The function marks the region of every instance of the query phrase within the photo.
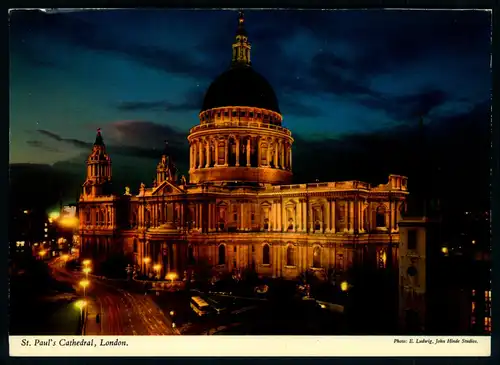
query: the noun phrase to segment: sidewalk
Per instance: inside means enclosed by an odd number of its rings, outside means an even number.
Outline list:
[[[99,303],[95,299],[87,297],[87,313],[85,325],[85,335],[90,336],[98,336],[103,334],[103,313],[101,313],[101,308]],[[100,320],[98,324],[96,321],[96,315],[98,314],[100,315]]]

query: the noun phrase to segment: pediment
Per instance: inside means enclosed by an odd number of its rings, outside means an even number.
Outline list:
[[[184,192],[181,189],[169,181],[165,180],[155,188],[153,190],[151,194],[153,196],[172,195],[181,194]]]

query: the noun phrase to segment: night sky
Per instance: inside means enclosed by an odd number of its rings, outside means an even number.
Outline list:
[[[438,170],[441,183],[451,195],[465,188],[476,190],[479,197],[471,198],[470,203],[488,200],[490,107],[491,89],[490,61],[491,13],[483,11],[249,11],[245,12],[246,26],[252,46],[252,66],[268,79],[277,94],[286,127],[290,128],[296,141],[294,147],[294,174],[298,182],[353,179],[383,184],[390,173],[405,174],[416,182],[415,157],[424,149],[429,157],[429,177]],[[15,11],[10,14],[10,59],[11,181],[24,190],[26,180],[40,179],[63,188],[63,196],[75,200],[85,172],[84,162],[99,126],[111,154],[116,188],[121,192],[127,184],[136,192],[141,181],[151,185],[164,139],[168,140],[182,173],[187,174],[188,147],[186,138],[189,128],[196,125],[204,93],[214,78],[229,66],[237,19],[236,11],[116,10],[49,14],[36,11]],[[426,140],[424,147],[415,138],[420,116],[424,119]]]

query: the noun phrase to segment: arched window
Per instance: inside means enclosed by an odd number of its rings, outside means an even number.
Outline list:
[[[379,206],[376,211],[376,227],[385,227],[385,207],[383,206]]]
[[[225,245],[221,244],[218,249],[218,265],[224,265],[226,260],[225,256]]]
[[[314,248],[313,253],[313,267],[316,268],[320,268],[321,266],[321,248],[317,246],[317,247]]]
[[[262,261],[264,265],[269,265],[270,263],[270,248],[268,244],[264,244],[263,247],[263,261]]]
[[[295,252],[294,247],[290,245],[289,247],[288,245],[286,257],[287,266],[294,266],[294,256]]]

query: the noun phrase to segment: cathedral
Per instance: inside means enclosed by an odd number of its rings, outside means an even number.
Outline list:
[[[291,131],[284,126],[278,101],[272,87],[251,65],[251,46],[244,25],[244,16],[240,14],[229,68],[213,81],[206,93],[199,116],[199,123],[189,130],[189,177],[180,176],[167,147],[159,159],[153,186],[141,185],[137,194],[126,188],[123,194],[111,194],[109,188],[112,178],[111,160],[99,129],[92,151],[87,160],[87,175],[78,204],[81,256],[99,262],[116,253],[123,253],[140,272],[147,273],[154,269],[161,278],[170,273],[182,274],[203,264],[220,273],[252,269],[261,276],[295,279],[308,269],[322,273],[332,270],[342,272],[357,264],[384,268],[388,265],[398,266],[399,222],[406,207],[407,177],[391,174],[385,184],[375,185],[360,181],[317,182],[304,184],[293,183],[292,153],[294,140]]]

